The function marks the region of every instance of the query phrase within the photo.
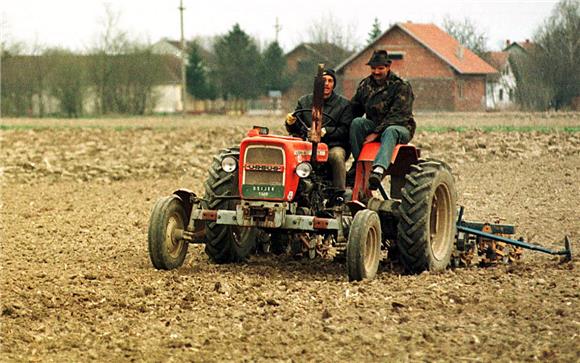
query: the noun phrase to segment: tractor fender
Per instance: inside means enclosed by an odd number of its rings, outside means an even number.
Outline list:
[[[186,213],[187,221],[191,221],[191,216],[194,205],[199,205],[200,201],[196,194],[190,190],[185,188],[181,188],[174,191],[172,194],[180,198],[184,205]],[[193,243],[199,243],[204,242],[205,230],[205,224],[201,221],[194,221],[194,228]]]
[[[394,175],[404,175],[408,173],[411,165],[415,164],[418,162],[420,155],[420,149],[416,148],[414,144],[397,144],[394,149],[391,159],[391,163],[387,171],[387,174]],[[360,161],[366,161],[371,162],[375,160],[375,158],[379,151],[381,144],[380,142],[369,142],[371,143],[364,144],[358,159]]]
[[[184,204],[184,205],[187,215],[188,221],[191,216],[191,212],[194,204],[199,202],[197,197],[195,193],[190,190],[184,188],[180,188],[180,189],[174,191],[172,194],[177,196],[181,199]]]

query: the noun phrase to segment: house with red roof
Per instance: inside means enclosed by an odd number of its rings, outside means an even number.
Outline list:
[[[352,97],[360,80],[370,74],[370,68],[366,64],[375,49],[387,49],[392,61],[391,69],[397,74],[411,83],[415,96],[414,110],[456,111],[483,111],[486,107],[486,81],[489,76],[498,74],[497,70],[468,49],[460,45],[458,41],[434,24],[422,24],[407,22],[394,24],[373,42],[341,63],[336,70],[339,75],[340,90],[347,98]]]
[[[312,91],[312,74],[316,71],[316,67],[319,63],[323,63],[330,68],[334,68],[343,60],[350,56],[352,52],[344,49],[332,43],[301,43],[285,55],[285,59],[287,64],[287,69],[294,83],[284,92],[284,108],[294,108],[299,97]]]
[[[506,40],[504,49],[502,50],[511,54],[518,53],[523,54],[521,53],[526,54],[533,50],[535,47],[535,43],[531,42],[529,39],[525,39],[525,41],[514,41]]]

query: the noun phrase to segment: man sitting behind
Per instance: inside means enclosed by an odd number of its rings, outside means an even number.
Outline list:
[[[329,163],[332,173],[332,178],[333,186],[339,190],[344,192],[346,185],[346,161],[350,155],[349,132],[350,124],[352,120],[352,109],[348,100],[334,91],[336,83],[336,76],[334,70],[330,69],[325,69],[323,73],[324,83],[323,102],[323,112],[331,116],[337,122],[326,126],[322,130],[322,142],[327,144],[329,148]],[[296,117],[290,113],[287,116],[285,124],[287,131],[292,135],[297,137],[306,138],[306,131],[302,125],[296,121]],[[301,97],[297,102],[296,110],[303,109],[311,109],[313,101],[313,94],[308,94]],[[312,124],[312,116],[311,112],[305,111],[298,115],[305,123],[310,128]],[[323,116],[323,120],[327,122],[328,118]]]
[[[364,144],[373,141],[381,141],[381,147],[373,163],[372,173],[369,177],[369,186],[370,190],[376,190],[384,177],[389,166],[393,151],[397,144],[406,144],[411,140],[414,134],[416,125],[413,116],[412,109],[414,98],[411,85],[399,77],[390,70],[391,62],[388,58],[387,50],[376,50],[367,64],[371,69],[371,74],[361,81],[352,100],[353,114],[356,118],[352,121],[350,135],[353,157],[357,160]],[[349,175],[353,173],[349,169]]]

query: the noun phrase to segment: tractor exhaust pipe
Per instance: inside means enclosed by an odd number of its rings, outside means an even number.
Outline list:
[[[324,77],[323,79],[324,64],[319,64],[318,67],[317,74],[314,80],[313,91],[312,118],[312,125],[308,136],[309,140],[312,144],[312,150],[310,162],[314,168],[317,161],[317,145],[321,142],[322,132],[322,119],[324,96]]]

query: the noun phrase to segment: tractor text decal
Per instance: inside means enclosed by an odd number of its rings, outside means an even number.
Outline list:
[[[274,172],[283,172],[284,170],[284,165],[266,164],[248,163],[244,164],[244,169],[248,171],[255,171]]]

